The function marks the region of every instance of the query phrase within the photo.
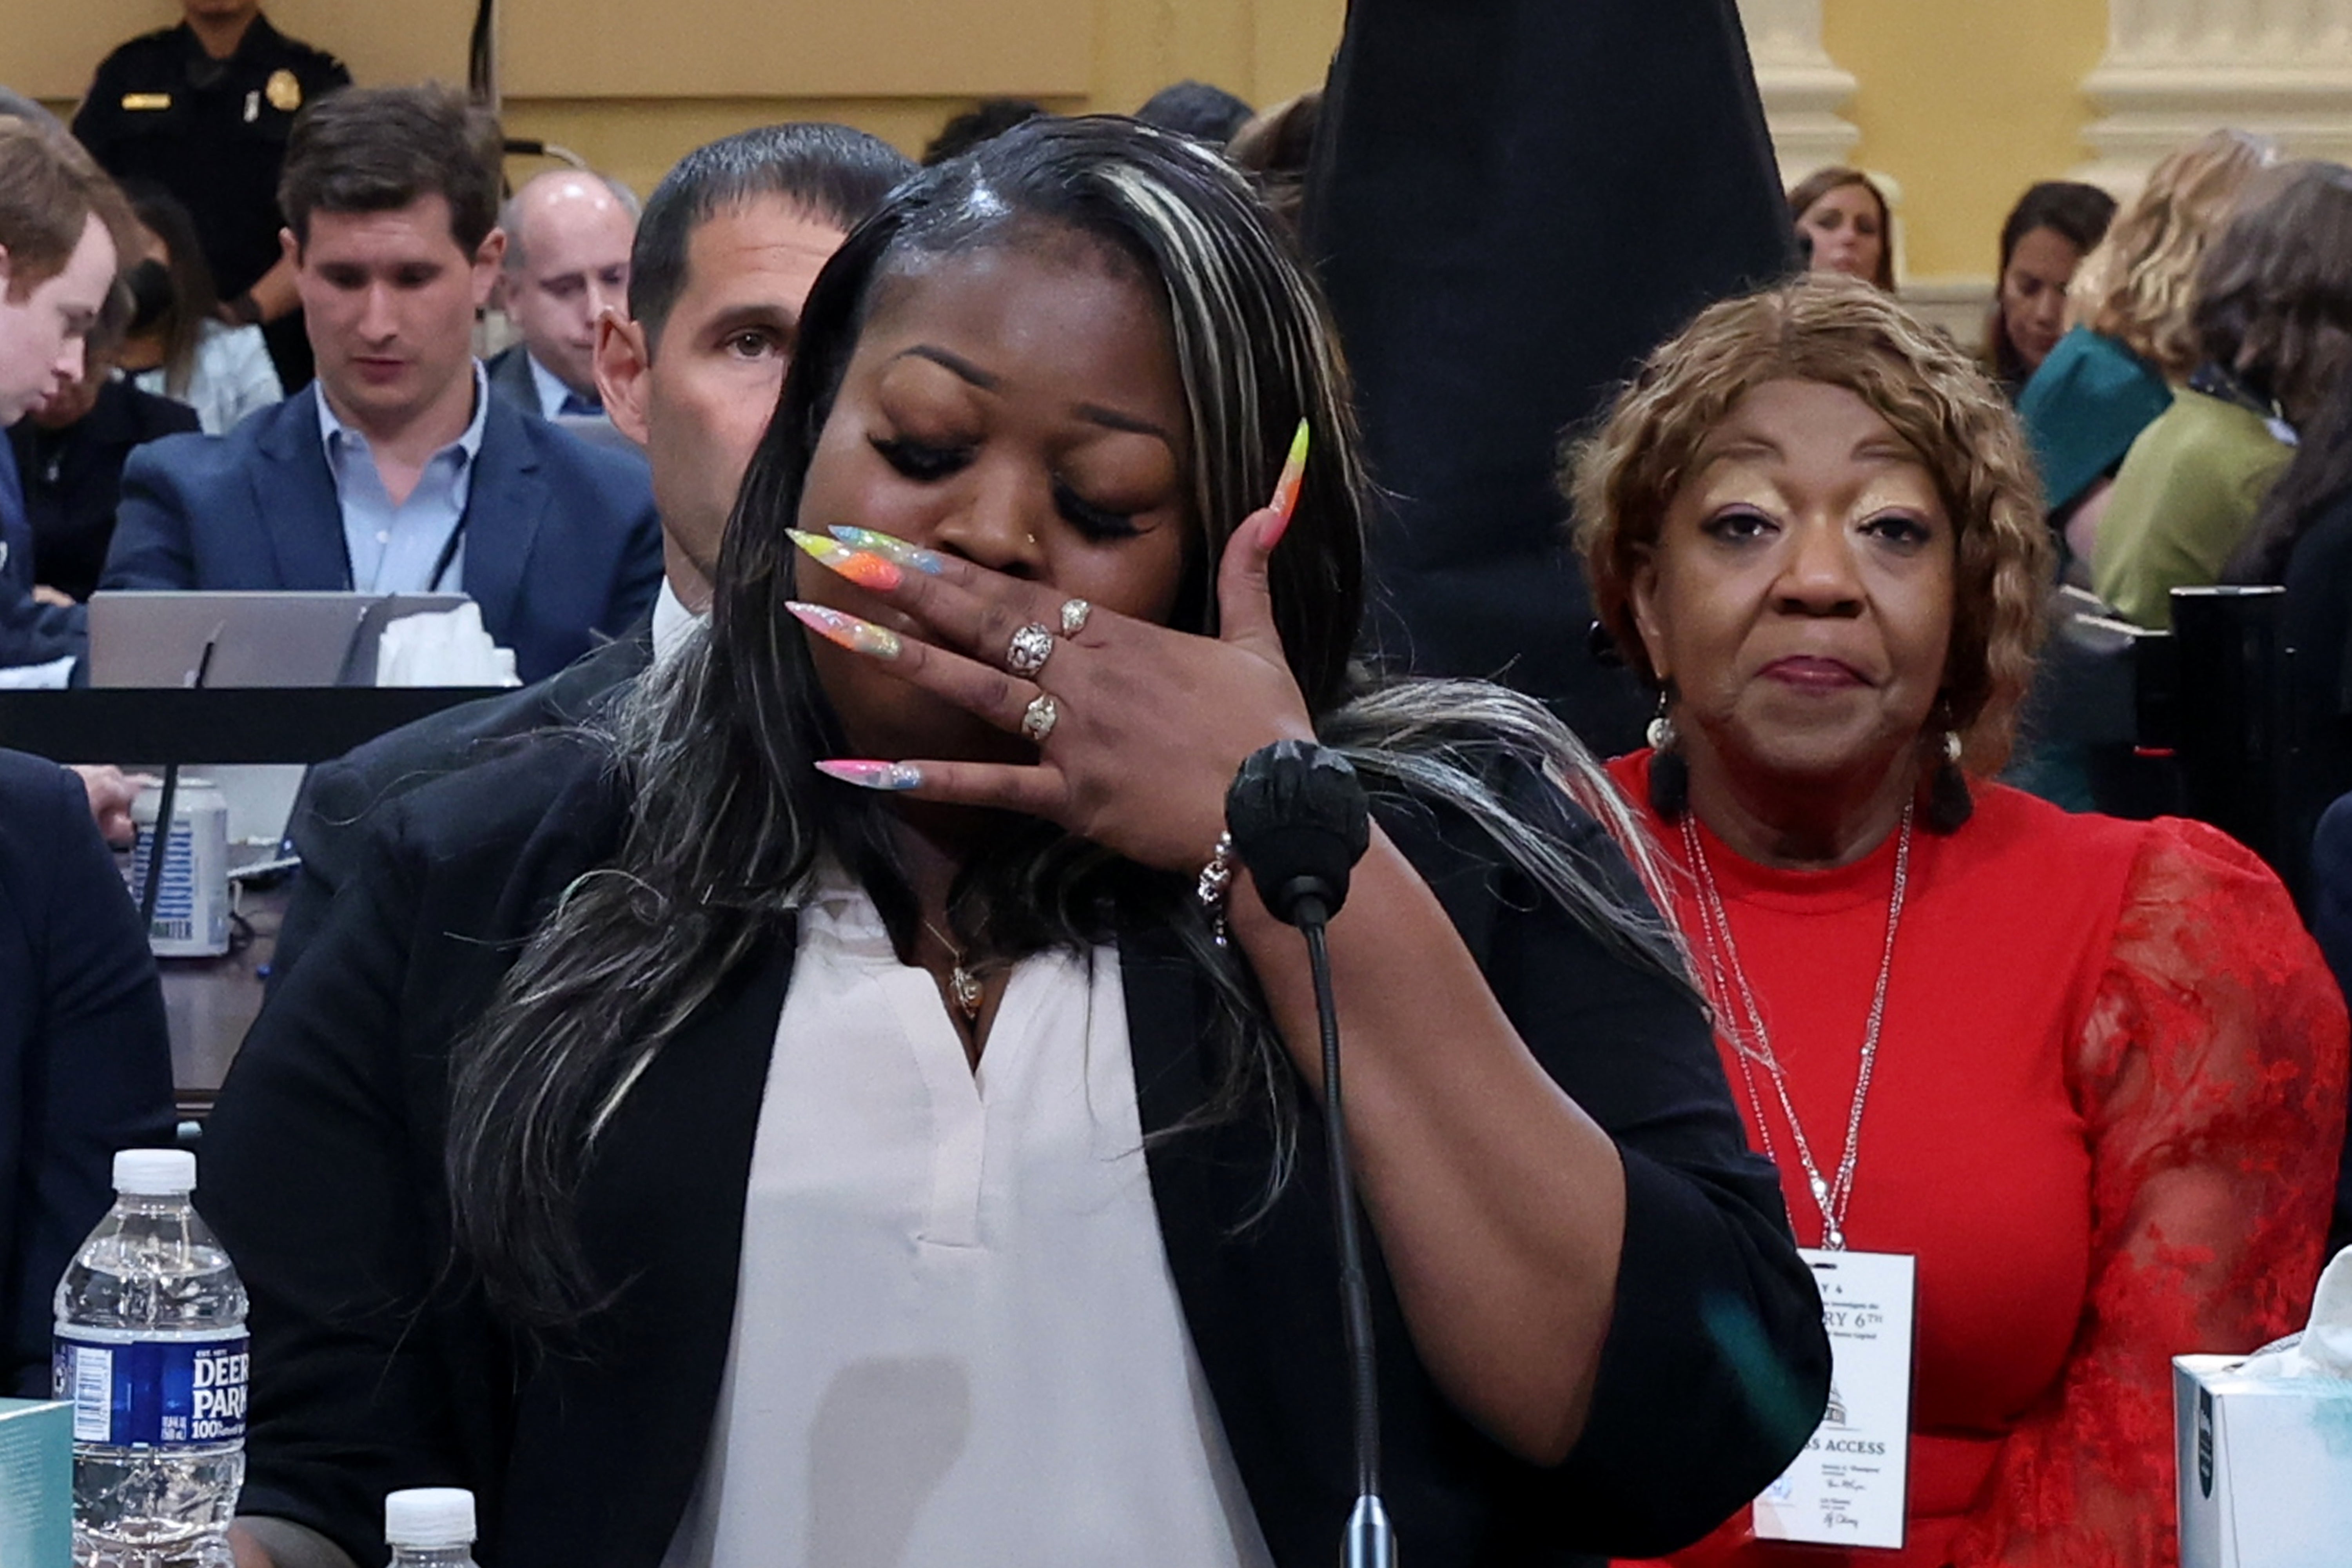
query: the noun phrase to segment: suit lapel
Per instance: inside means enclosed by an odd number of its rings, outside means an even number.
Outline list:
[[[255,518],[275,569],[272,580],[250,585],[282,590],[332,591],[351,587],[351,574],[338,492],[328,466],[320,425],[316,383],[268,413],[255,416],[271,421],[257,439],[261,461],[249,469]]]
[[[482,444],[467,495],[462,588],[478,605],[489,635],[501,646],[517,647],[512,623],[531,553],[550,498],[539,473],[539,458],[531,430],[503,399],[493,396],[489,402]]]
[[[513,400],[518,407],[535,413],[541,409],[536,382],[530,372],[527,353],[520,343],[499,354],[489,366],[488,378],[493,389]]]
[[[1157,928],[1121,934],[1120,960],[1140,1129],[1146,1142],[1147,1166],[1163,1245],[1188,1317],[1197,1324],[1206,1305],[1202,1293],[1211,1289],[1225,1226],[1241,1215],[1228,1213],[1218,1158],[1236,1131],[1230,1125],[1171,1133],[1209,1102],[1218,1068],[1201,1047],[1201,981],[1171,932]]]

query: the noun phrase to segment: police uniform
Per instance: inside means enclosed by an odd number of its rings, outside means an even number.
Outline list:
[[[185,23],[131,39],[104,59],[72,123],[73,133],[117,180],[142,180],[163,186],[188,207],[220,296],[226,300],[245,292],[278,259],[281,220],[276,190],[291,122],[303,105],[352,81],[338,58],[278,34],[265,16],[256,16],[228,59],[212,59]],[[297,313],[268,328],[273,359],[289,393],[310,378],[310,350]]]

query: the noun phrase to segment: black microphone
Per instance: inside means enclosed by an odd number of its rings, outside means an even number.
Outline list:
[[[1323,923],[1339,911],[1347,895],[1352,868],[1369,847],[1370,821],[1367,796],[1351,765],[1337,752],[1311,742],[1286,739],[1258,750],[1244,761],[1227,794],[1226,819],[1236,856],[1248,869],[1262,900],[1277,919],[1296,926]]]
[[[1348,1355],[1359,1497],[1345,1530],[1342,1552],[1346,1568],[1394,1568],[1394,1541],[1380,1492],[1380,1430],[1375,1344],[1341,1095],[1339,1038],[1324,928],[1346,900],[1352,868],[1370,846],[1370,814],[1366,794],[1351,765],[1337,752],[1308,742],[1284,740],[1261,749],[1245,759],[1227,794],[1226,819],[1235,855],[1248,869],[1262,901],[1277,919],[1300,928],[1306,940],[1318,1016],[1332,1220],[1339,1261],[1343,1333]]]

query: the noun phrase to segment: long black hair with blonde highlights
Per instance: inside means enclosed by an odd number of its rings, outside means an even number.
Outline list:
[[[1631,821],[1588,755],[1538,704],[1472,683],[1406,683],[1367,690],[1349,662],[1363,604],[1366,483],[1334,331],[1317,288],[1241,175],[1193,142],[1118,119],[1032,121],[909,181],[849,237],[814,286],[775,415],[746,475],[721,551],[709,634],[639,685],[602,737],[632,807],[614,864],[577,882],[522,951],[485,1016],[454,1048],[446,1173],[458,1245],[503,1312],[533,1329],[571,1324],[599,1300],[571,1227],[570,1200],[602,1129],[656,1053],[803,897],[821,858],[847,870],[874,900],[905,955],[920,918],[886,799],[824,778],[812,764],[842,751],[839,724],[814,675],[803,630],[785,610],[800,557],[784,532],[797,516],[806,472],[879,286],[935,257],[1087,240],[1130,260],[1165,311],[1189,420],[1191,556],[1171,624],[1205,636],[1216,633],[1215,564],[1232,531],[1265,500],[1300,418],[1316,437],[1293,524],[1269,565],[1274,614],[1292,670],[1324,739],[1346,751],[1377,791],[1451,804],[1485,826],[1509,860],[1632,960],[1680,974],[1676,948],[1653,910],[1628,909],[1570,842],[1570,820],[1509,800],[1498,763],[1517,758],[1624,832]],[[1277,1131],[1268,1198],[1286,1178],[1295,1076],[1240,951],[1217,946],[1188,877],[1150,870],[1043,822],[1007,817],[1001,838],[962,869],[950,893],[950,918],[999,957],[1091,943],[1143,927],[1171,931],[1210,984],[1209,1047],[1223,1076],[1202,1117],[1263,1114]]]

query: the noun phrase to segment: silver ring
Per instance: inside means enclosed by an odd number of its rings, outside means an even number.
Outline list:
[[[1087,626],[1092,607],[1086,599],[1074,597],[1064,602],[1059,610],[1061,635],[1066,638],[1076,638]]]
[[[1013,673],[1024,678],[1033,678],[1042,670],[1053,652],[1055,639],[1051,630],[1041,623],[1029,623],[1017,629],[1010,640],[1006,655],[1006,668]]]
[[[1041,746],[1046,742],[1058,721],[1058,706],[1052,695],[1042,693],[1026,705],[1020,724],[1022,734]]]

